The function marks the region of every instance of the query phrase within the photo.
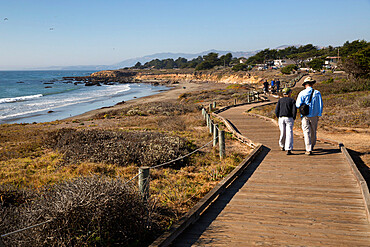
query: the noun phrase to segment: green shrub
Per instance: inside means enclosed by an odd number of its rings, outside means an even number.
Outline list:
[[[282,68],[281,67],[281,72],[284,74],[291,74],[292,72],[293,71],[298,69],[297,65],[296,65],[290,64],[292,65],[288,65]]]
[[[238,64],[232,67],[232,70],[235,71],[246,71],[251,70],[251,66],[250,68],[247,64],[241,63]]]

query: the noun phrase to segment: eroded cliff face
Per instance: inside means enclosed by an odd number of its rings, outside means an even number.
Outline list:
[[[167,82],[171,83],[179,81],[198,82],[212,82],[219,83],[242,84],[253,84],[257,83],[262,80],[258,76],[254,76],[247,72],[232,73],[212,72],[211,73],[207,72],[181,73],[164,73],[138,72],[132,71],[110,70],[104,70],[106,71],[101,71],[91,74],[91,77],[100,78],[108,78],[112,80],[121,78],[125,77],[131,81],[136,82]]]
[[[241,84],[253,84],[259,82],[261,79],[255,76],[251,76],[249,73],[229,74],[205,73],[197,72],[190,74],[171,73],[173,74],[148,74],[138,73],[134,78],[134,79],[142,81],[181,81],[204,82],[204,81],[220,83]]]

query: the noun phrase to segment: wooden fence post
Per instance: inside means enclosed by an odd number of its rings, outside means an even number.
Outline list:
[[[250,93],[248,93],[247,102],[250,103]]]
[[[237,99],[235,97],[234,101],[234,105],[238,104],[237,103]]]
[[[149,197],[149,177],[150,167],[140,167],[139,170],[139,190],[141,194],[144,201],[146,202]]]
[[[210,117],[208,113],[206,113],[206,121],[207,127],[209,127]]]
[[[213,137],[213,147],[215,147],[218,141],[218,131],[219,133],[218,128],[218,124],[214,124]]]
[[[209,112],[212,112],[212,104],[209,104]]]
[[[209,131],[212,136],[213,132],[213,130],[214,126],[213,128],[214,125],[211,119],[210,120]]]
[[[220,130],[219,133],[219,151],[220,159],[223,159],[225,156],[225,132],[222,130]]]
[[[216,102],[213,102],[213,109],[217,108],[216,107]]]

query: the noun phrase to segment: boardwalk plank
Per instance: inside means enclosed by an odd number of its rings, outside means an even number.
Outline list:
[[[200,218],[194,225],[187,230],[174,242],[172,246],[326,246],[370,246],[370,226],[367,220],[364,201],[357,181],[341,153],[339,147],[326,143],[318,142],[313,156],[305,156],[304,143],[302,137],[295,135],[293,155],[289,156],[279,150],[278,142],[279,132],[277,126],[270,121],[247,115],[241,113],[252,107],[247,105],[228,109],[220,114],[231,122],[241,134],[265,146],[264,150],[234,184],[230,186]]]

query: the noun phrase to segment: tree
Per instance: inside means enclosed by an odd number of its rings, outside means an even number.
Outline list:
[[[345,71],[351,75],[356,79],[362,77],[369,78],[370,76],[370,45],[368,45],[368,47],[353,54],[347,58],[343,60],[342,66]]]
[[[162,68],[169,69],[173,69],[176,65],[175,61],[171,58],[172,59],[167,59],[163,60],[162,64]]]
[[[250,70],[250,66],[244,63],[241,63],[234,65],[232,68],[233,71],[246,71]]]
[[[348,56],[357,52],[364,49],[370,45],[370,43],[363,40],[356,40],[352,42],[346,41],[342,47],[340,49],[340,56]]]
[[[317,71],[321,70],[324,63],[324,61],[323,60],[319,58],[316,58],[314,59],[309,62],[307,62],[307,65],[311,68],[315,70],[319,70]]]
[[[195,70],[201,70],[212,69],[214,66],[208,61],[203,61],[195,67]]]
[[[163,65],[162,61],[158,59],[153,59],[155,60],[151,60],[151,61],[144,64],[145,67],[150,68],[152,67],[156,69],[161,69]]]
[[[134,68],[139,69],[143,68],[142,67],[142,64],[139,62],[137,62],[134,66]]]
[[[291,64],[292,65],[288,65],[282,68],[281,67],[281,72],[284,74],[291,74],[292,71],[298,69],[297,65]]]
[[[227,53],[226,55],[221,56],[219,60],[220,60],[220,65],[227,66],[229,66],[232,59],[232,55],[231,53]]]
[[[219,65],[220,60],[218,58],[218,53],[216,53],[212,52],[208,54],[203,56],[204,61],[209,63],[212,67],[213,68],[215,66]]]
[[[203,58],[200,56],[196,57],[198,58],[193,59],[188,63],[187,67],[190,68],[194,68],[203,61]]]
[[[179,58],[175,60],[176,66],[179,68],[186,68],[188,63],[187,59],[185,58],[179,57]]]

